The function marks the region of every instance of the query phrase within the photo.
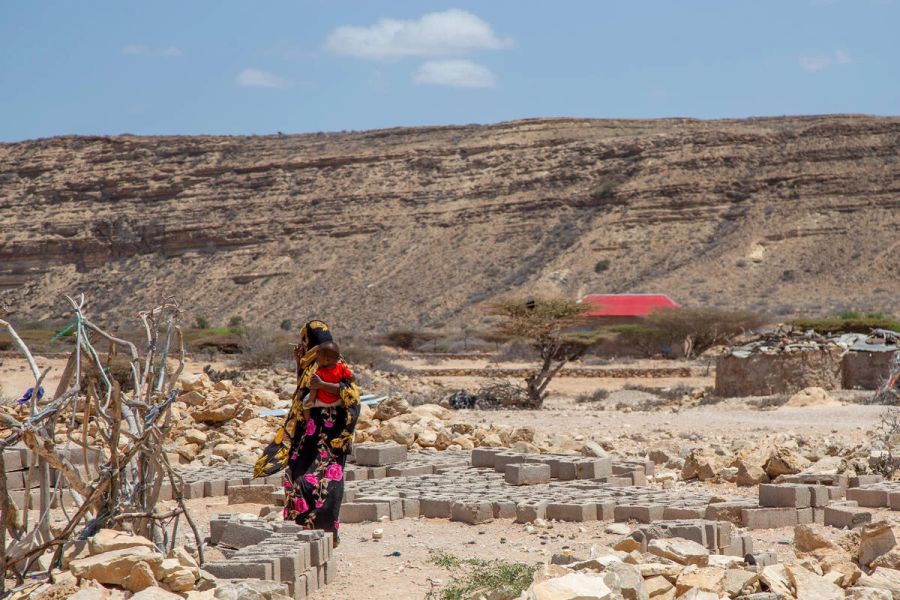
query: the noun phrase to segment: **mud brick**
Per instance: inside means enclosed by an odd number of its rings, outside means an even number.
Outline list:
[[[646,504],[637,505],[629,504],[621,504],[616,506],[614,513],[614,520],[618,522],[623,522],[631,520],[636,520],[642,523],[649,523],[663,519],[664,505]]]
[[[219,543],[223,545],[238,549],[257,544],[271,536],[273,532],[260,526],[252,526],[236,521],[229,521],[220,537]]]
[[[798,512],[796,508],[772,508],[742,509],[742,524],[749,529],[768,529],[786,527],[792,527],[798,523]]]
[[[824,509],[824,524],[832,527],[853,529],[871,522],[872,516],[870,512],[863,511],[851,506],[826,506]]]
[[[240,562],[236,560],[225,560],[223,561],[212,561],[204,563],[203,569],[217,578],[226,579],[250,579],[273,580],[273,566],[271,562]]]
[[[871,474],[873,475],[859,475],[850,477],[848,483],[849,488],[857,488],[861,486],[881,483],[883,480],[883,476]]]
[[[374,467],[367,467],[367,479],[382,479],[387,477],[387,467],[381,466]]]
[[[508,518],[515,519],[517,515],[516,510],[516,502],[509,500],[501,500],[497,501],[493,501],[492,506],[494,518]]]
[[[368,503],[356,503],[344,502],[341,506],[339,514],[339,520],[344,523],[358,523],[378,521],[380,517],[385,516],[390,517],[390,508],[388,504]]]
[[[476,448],[471,451],[470,463],[472,467],[479,468],[494,468],[495,464],[495,457],[500,451],[500,450],[488,448]]]
[[[550,482],[551,474],[551,470],[549,465],[538,463],[519,463],[517,464],[506,464],[504,472],[504,478],[506,482],[511,485],[532,485],[546,483]]]
[[[581,503],[570,503],[548,503],[546,510],[547,518],[563,521],[578,522],[593,521],[597,519],[597,511],[596,504],[587,502]]]
[[[204,497],[217,497],[226,495],[226,480],[212,480],[204,482]]]
[[[403,445],[391,443],[385,443],[381,444],[366,444],[356,445],[354,449],[355,463],[362,466],[375,467],[386,466],[404,462],[407,460],[407,448]]]
[[[758,504],[751,501],[740,500],[715,503],[710,503],[706,508],[704,516],[706,520],[719,521],[728,521],[735,525],[741,526],[743,523],[742,511],[745,509],[754,509],[758,508]]]
[[[275,486],[268,484],[258,484],[256,485],[239,485],[229,486],[227,491],[228,501],[228,505],[235,504],[253,503],[258,504],[271,504],[271,499],[272,493],[276,490]]]
[[[665,506],[663,513],[663,519],[668,520],[691,519],[705,519],[706,507],[689,507]]]
[[[545,501],[530,501],[526,502],[521,502],[516,505],[516,523],[530,523],[539,518],[546,518],[546,510],[549,503]]]
[[[421,513],[420,502],[418,499],[404,498],[401,501],[402,509],[404,518],[415,518],[419,517]]]
[[[453,502],[451,505],[451,513],[450,520],[473,524],[487,523],[493,520],[493,510],[490,502],[478,501],[470,501],[468,502]]]
[[[182,494],[185,499],[194,499],[203,497],[204,489],[204,483],[201,481],[197,481],[193,482],[184,482],[181,490]]]
[[[451,508],[452,500],[445,498],[426,498],[420,498],[420,507],[421,515],[427,518],[449,518],[451,513]]]
[[[773,507],[804,508],[811,506],[810,487],[800,484],[761,484],[759,487],[759,505],[762,507]]]
[[[431,465],[419,465],[417,466],[393,467],[387,467],[386,474],[389,477],[409,477],[433,474],[435,468]]]
[[[859,506],[876,508],[888,506],[888,493],[886,489],[872,488],[855,488],[851,487],[847,492],[846,496],[848,500],[852,500],[857,502]]]

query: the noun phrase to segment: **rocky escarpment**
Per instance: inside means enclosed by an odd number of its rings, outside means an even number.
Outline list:
[[[370,132],[258,137],[62,137],[0,145],[0,307],[15,318],[41,319],[58,314],[62,292],[88,291],[96,312],[119,318],[172,292],[193,315],[275,322],[317,315],[367,332],[402,326],[459,324],[476,313],[481,302],[512,290],[556,290],[575,295],[587,292],[666,292],[685,304],[750,307],[779,313],[831,311],[841,307],[895,309],[900,283],[897,233],[900,217],[900,118],[829,116],[717,121],[675,120],[633,121],[551,119],[478,126],[379,130]]]

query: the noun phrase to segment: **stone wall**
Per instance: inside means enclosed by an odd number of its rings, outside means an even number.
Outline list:
[[[886,381],[889,376],[895,352],[863,352],[851,351],[844,356],[842,362],[842,384],[845,389],[855,389],[876,390]]]
[[[754,354],[746,358],[741,358],[731,355],[717,357],[715,391],[717,395],[725,397],[756,396],[764,396],[785,393],[793,393],[808,387],[820,387],[827,390],[840,389],[842,381],[841,352],[838,348],[825,348],[818,350],[773,354]]]

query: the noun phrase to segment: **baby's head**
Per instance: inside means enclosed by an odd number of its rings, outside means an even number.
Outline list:
[[[323,367],[331,367],[338,363],[340,356],[340,351],[338,345],[332,341],[324,342],[318,345],[316,359],[318,366]]]

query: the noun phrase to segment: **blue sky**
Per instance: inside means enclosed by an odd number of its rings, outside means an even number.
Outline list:
[[[531,0],[449,1],[246,1],[208,0],[98,1],[4,0],[0,5],[0,140],[9,141],[62,134],[257,134],[364,129],[410,125],[484,123],[528,117],[567,116],[607,118],[684,116],[709,118],[848,112],[887,115],[900,115],[900,0],[720,0],[540,1]]]

